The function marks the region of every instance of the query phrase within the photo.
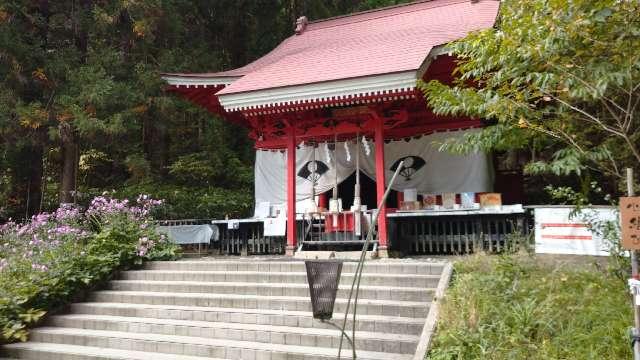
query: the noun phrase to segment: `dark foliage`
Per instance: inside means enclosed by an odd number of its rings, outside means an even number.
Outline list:
[[[6,0],[0,3],[0,223],[10,217],[20,219],[42,210],[54,209],[59,202],[81,201],[80,195],[115,189],[126,195],[141,187],[175,202],[165,215],[169,217],[198,217],[219,216],[226,213],[245,213],[251,200],[253,149],[244,131],[164,91],[160,72],[196,72],[225,70],[241,66],[265,54],[292,32],[295,19],[302,15],[316,19],[402,2],[397,0],[242,0],[99,1],[94,0],[51,1]],[[162,184],[155,192],[150,184]]]

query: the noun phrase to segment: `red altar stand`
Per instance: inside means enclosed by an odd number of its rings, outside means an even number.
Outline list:
[[[356,226],[355,212],[349,211],[344,211],[337,213],[327,212],[323,214],[325,221],[325,233],[346,232],[355,232]]]

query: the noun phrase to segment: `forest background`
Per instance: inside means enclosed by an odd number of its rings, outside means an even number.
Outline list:
[[[239,67],[265,54],[293,33],[295,20],[303,14],[312,20],[401,3],[393,0],[66,0],[2,0],[0,4],[0,221],[27,218],[36,213],[55,209],[60,202],[76,202],[82,205],[99,193],[115,191],[115,197],[131,197],[144,193],[167,200],[161,218],[204,218],[248,215],[253,207],[253,146],[247,139],[245,131],[166,91],[160,72],[212,72]]]

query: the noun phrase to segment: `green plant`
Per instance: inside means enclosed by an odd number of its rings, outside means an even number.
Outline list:
[[[147,183],[122,187],[111,195],[120,198],[135,199],[136,194],[145,193],[155,198],[160,198],[165,200],[163,204],[154,209],[153,216],[157,219],[190,219],[223,218],[227,215],[238,218],[250,216],[253,210],[253,192],[250,188],[242,187],[227,189],[210,186],[180,186],[163,183]]]
[[[493,256],[479,254],[461,259],[455,265],[454,280],[443,301],[437,330],[432,349],[426,358],[435,360],[472,359],[514,360],[581,359],[622,359],[631,357],[627,332],[632,316],[625,283],[611,274],[589,264],[554,265],[524,254]]]
[[[0,342],[25,341],[28,334],[28,327],[36,324],[46,312],[57,308],[73,300],[75,296],[104,282],[117,270],[138,266],[145,260],[171,260],[180,256],[179,246],[170,242],[156,231],[150,215],[154,207],[160,205],[160,201],[153,200],[146,196],[140,196],[133,202],[117,200],[101,196],[94,199],[85,213],[74,207],[65,206],[50,214],[45,213],[35,216],[25,224],[8,223],[0,227]]]
[[[624,179],[624,167],[637,167],[640,160],[640,105],[640,22],[635,21],[640,5],[637,1],[595,0],[529,0],[506,0],[501,2],[499,18],[494,28],[472,33],[446,47],[459,60],[456,72],[458,79],[451,85],[434,80],[420,85],[435,113],[446,115],[464,115],[483,119],[495,125],[457,140],[443,144],[443,148],[458,152],[466,152],[481,149],[531,149],[535,155],[526,169],[533,173],[552,173],[556,175],[579,175],[588,170],[614,180]]]

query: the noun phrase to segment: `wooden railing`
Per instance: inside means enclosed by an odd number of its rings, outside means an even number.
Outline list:
[[[237,229],[230,229],[222,223],[218,225],[220,233],[219,245],[218,248],[221,254],[230,255],[248,255],[271,254],[284,254],[285,250],[286,240],[285,236],[264,236],[264,225],[262,221],[257,221],[253,222],[240,222]]]
[[[526,214],[485,214],[441,216],[409,216],[389,218],[389,236],[391,249],[411,254],[462,254],[480,251],[499,252],[511,249],[531,246],[531,218]],[[286,245],[286,236],[264,236],[264,225],[262,220],[245,219],[236,221],[237,229],[224,222],[215,224],[219,232],[218,241],[212,242],[205,252],[227,255],[271,255],[284,254]],[[333,248],[354,246],[357,241],[364,239],[369,221],[364,220],[360,235],[339,233],[327,234],[322,226],[324,220],[320,217],[313,218],[303,217],[297,223],[298,244],[307,243],[316,241],[324,247],[331,242]],[[211,224],[211,220],[201,219],[181,220],[159,221],[159,225],[190,225]],[[366,217],[371,217],[371,213],[366,213]]]
[[[390,219],[391,239],[391,245],[393,249],[414,254],[460,254],[481,251],[498,252],[519,247],[525,247],[530,245],[529,233],[530,221],[526,214],[493,214],[485,215],[444,216],[430,217],[406,217]]]
[[[186,250],[191,250],[195,253],[201,254],[201,252],[228,255],[250,255],[273,254],[284,254],[286,241],[286,237],[264,237],[264,226],[261,220],[239,222],[237,229],[229,228],[226,223],[222,223],[212,224],[212,219],[181,219],[179,220],[160,220],[155,222],[159,225],[166,226],[193,225],[212,225],[217,226],[218,232],[217,241],[212,240],[210,244],[201,246],[203,244],[184,246]]]

